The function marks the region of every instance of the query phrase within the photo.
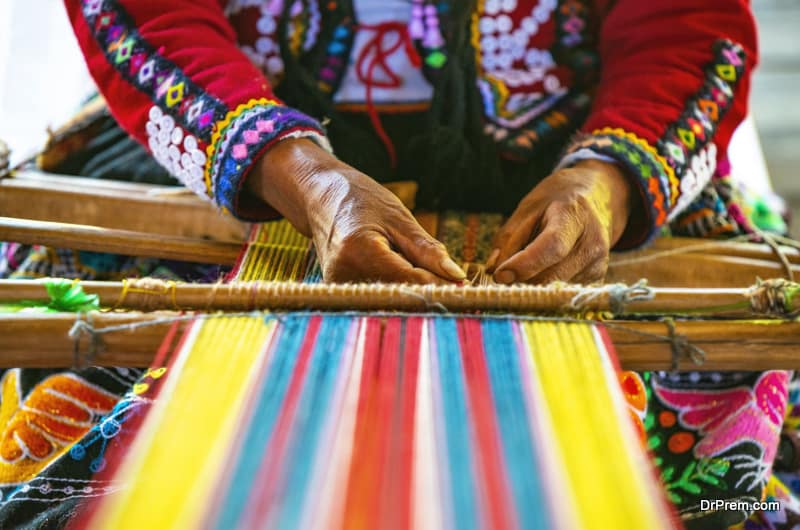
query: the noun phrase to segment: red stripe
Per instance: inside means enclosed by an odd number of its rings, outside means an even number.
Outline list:
[[[476,481],[481,492],[485,521],[484,527],[506,530],[519,527],[509,504],[510,492],[503,459],[498,427],[485,358],[480,321],[476,319],[467,318],[459,321],[458,327],[469,403],[474,421],[474,434],[477,447],[477,463],[482,476]]]
[[[597,330],[608,354],[608,358],[611,360],[612,364],[617,372],[619,374],[622,370],[615,347],[609,335],[606,327],[602,325],[594,325],[593,327]]]
[[[420,334],[423,320],[417,317],[404,318],[405,326],[400,329],[400,334],[404,339],[404,343],[399,344],[396,351],[388,350],[387,354],[396,356],[402,354],[402,360],[396,377],[398,394],[394,395],[390,446],[386,468],[387,474],[383,479],[384,486],[381,507],[381,518],[384,528],[402,530],[410,528],[412,471],[413,467],[414,425],[416,398],[416,388],[419,359]]]
[[[369,324],[377,333],[368,329],[365,356],[365,369],[370,371],[362,377],[362,392],[367,393],[361,396],[364,407],[360,412],[356,430],[356,444],[345,513],[345,529],[369,529],[381,527],[384,512],[387,506],[384,500],[388,489],[390,453],[394,407],[397,401],[399,366],[399,348],[401,333],[401,318],[389,318],[384,321],[378,318],[369,320]]]
[[[247,510],[242,519],[242,526],[246,528],[257,528],[273,506],[275,497],[283,478],[281,466],[290,462],[285,462],[285,454],[288,447],[296,410],[300,399],[306,374],[315,345],[322,320],[322,316],[315,316],[310,319],[299,355],[275,429],[270,441],[265,450],[263,459],[259,467],[256,480],[251,491]]]
[[[395,521],[390,515],[397,507],[395,495],[397,486],[393,472],[399,464],[399,434],[398,429],[402,411],[401,390],[401,343],[403,332],[403,319],[396,317],[386,319],[381,347],[381,360],[379,374],[379,389],[375,420],[379,435],[375,449],[378,465],[375,469],[377,475],[372,495],[379,493],[378,502],[371,507],[369,528],[392,528]]]
[[[375,422],[380,365],[380,347],[383,331],[383,323],[380,318],[367,318],[366,322],[363,369],[360,386],[353,450],[346,495],[343,527],[352,530],[371,528],[369,503],[378,504],[374,494],[378,491],[375,482],[374,468],[379,464],[376,457],[375,448],[378,443],[379,426]]]

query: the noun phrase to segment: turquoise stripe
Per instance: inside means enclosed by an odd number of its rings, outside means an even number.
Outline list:
[[[279,497],[275,500],[280,512],[277,522],[269,527],[288,530],[300,528],[303,515],[304,500],[312,493],[310,482],[317,452],[331,447],[322,448],[319,444],[326,417],[329,413],[333,394],[339,374],[343,347],[345,346],[354,317],[326,315],[322,323],[305,380],[300,401],[296,413],[290,439],[290,449],[287,454],[288,470],[286,481],[280,489]]]
[[[520,371],[520,367],[512,321],[489,319],[482,321],[482,335],[492,394],[495,407],[506,470],[521,529],[555,528],[550,518],[544,486],[540,480],[541,474],[534,451],[534,443]]]
[[[237,527],[240,516],[244,511],[266,448],[271,437],[298,359],[298,354],[305,336],[310,317],[299,317],[286,315],[279,326],[277,341],[274,345],[267,372],[258,391],[259,395],[238,458],[238,462],[214,528],[218,530],[230,530]]]
[[[435,332],[439,377],[442,393],[443,419],[445,429],[451,496],[452,494],[454,527],[460,530],[474,530],[478,528],[478,519],[473,450],[470,443],[471,437],[471,419],[469,415],[456,319],[436,317],[432,322]]]

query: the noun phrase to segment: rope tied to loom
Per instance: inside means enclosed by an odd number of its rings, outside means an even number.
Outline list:
[[[788,318],[792,318],[796,316],[800,313],[800,309],[794,308],[794,298],[800,291],[800,284],[784,279],[774,279],[764,280],[758,279],[756,285],[746,293],[750,303],[750,307],[753,312],[757,314],[775,317]]]
[[[100,353],[104,345],[99,333],[92,323],[92,313],[85,313],[86,320],[83,319],[84,313],[81,313],[76,320],[68,332],[68,337],[73,340],[73,369],[80,369],[88,367],[93,361],[98,353]],[[84,335],[88,337],[88,348],[83,355],[81,351],[81,339]]]
[[[677,332],[674,320],[671,318],[666,318],[662,320],[666,324],[668,332],[667,340],[669,341],[672,355],[671,358],[671,371],[677,371],[681,360],[685,359],[689,359],[696,365],[701,365],[705,362],[707,355],[705,351],[699,347],[691,343],[687,337],[678,333]]]
[[[653,300],[655,296],[655,292],[647,284],[647,279],[641,279],[633,285],[629,286],[622,283],[611,284],[598,287],[585,287],[573,297],[569,305],[570,308],[579,312],[583,310],[603,296],[607,295],[611,312],[616,315],[624,314],[627,306],[631,303],[636,302]]]

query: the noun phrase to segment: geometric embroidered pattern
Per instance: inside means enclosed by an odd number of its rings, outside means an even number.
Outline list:
[[[206,194],[215,198],[219,206],[228,211],[236,211],[236,201],[244,176],[258,156],[276,142],[289,137],[310,137],[323,148],[331,150],[321,126],[316,120],[300,112],[284,106],[275,100],[263,98],[240,106],[215,125],[213,135],[207,149],[207,160],[205,168]]]
[[[715,167],[715,161],[707,160],[711,156],[716,157],[716,150],[711,143],[718,124],[732,105],[735,87],[743,75],[745,63],[745,53],[741,46],[728,40],[719,40],[714,45],[714,59],[706,69],[705,81],[702,87],[687,103],[684,111],[676,121],[668,127],[662,138],[652,147],[647,141],[621,129],[607,128],[593,131],[591,135],[580,137],[568,147],[566,155],[584,148],[614,158],[641,181],[640,189],[646,199],[645,204],[650,222],[650,230],[646,242],[658,235],[660,227],[687,206],[690,200],[680,200],[684,192],[693,198],[710,179],[709,169]]]
[[[181,69],[165,58],[139,34],[126,11],[114,0],[82,0],[82,10],[87,26],[91,29],[96,40],[110,64],[137,89],[146,94],[166,113],[173,117],[177,123],[203,141],[208,141],[214,124],[225,116],[227,109],[225,105],[191,81]]]
[[[692,158],[696,155],[711,141],[719,123],[732,105],[735,88],[744,73],[745,61],[745,53],[741,46],[728,40],[719,40],[714,45],[715,59],[706,69],[706,77],[702,88],[688,101],[684,111],[675,123],[669,126],[666,132],[657,143],[657,148],[678,175],[682,175],[689,169]]]
[[[591,134],[578,139],[570,145],[567,155],[582,149],[589,149],[599,154],[611,157],[624,166],[628,173],[640,179],[640,190],[645,196],[644,204],[649,221],[649,233],[644,241],[646,242],[658,235],[660,227],[666,222],[672,201],[673,194],[677,192],[679,184],[672,168],[660,154],[647,141],[621,129],[606,128],[595,131]]]

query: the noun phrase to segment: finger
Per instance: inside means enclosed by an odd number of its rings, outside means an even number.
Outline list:
[[[573,278],[574,283],[588,284],[603,281],[607,273],[608,267],[608,257],[602,258],[590,264],[582,271]]]
[[[567,282],[573,280],[577,274],[584,270],[589,262],[584,252],[574,251],[563,260],[528,279],[528,283],[540,284],[544,285],[558,281]]]
[[[465,279],[466,275],[462,268],[457,265],[449,255],[444,245],[431,236],[414,221],[408,223],[402,230],[394,226],[390,232],[392,241],[400,252],[410,263],[451,281],[460,281]]]
[[[498,231],[493,240],[493,249],[486,264],[488,272],[494,272],[498,264],[502,264],[523,248],[530,242],[543,216],[543,212],[533,207],[521,204]]]
[[[590,266],[607,258],[608,252],[598,240],[590,235],[593,231],[589,230],[584,232],[578,239],[572,251],[561,261],[528,279],[528,283],[546,284],[558,281],[568,282],[575,281],[578,275],[587,270]]]
[[[531,243],[504,262],[498,267],[494,275],[495,279],[498,283],[509,284],[519,281],[527,281],[549,268],[564,260],[571,253],[583,230],[582,223],[575,216],[557,208],[548,207],[542,221],[543,229],[534,239]]]
[[[361,282],[372,281],[425,284],[445,284],[445,280],[426,270],[416,267],[391,249],[386,239],[382,236],[362,241],[356,252],[343,251],[335,263],[326,264],[324,275],[325,281],[338,282]]]

